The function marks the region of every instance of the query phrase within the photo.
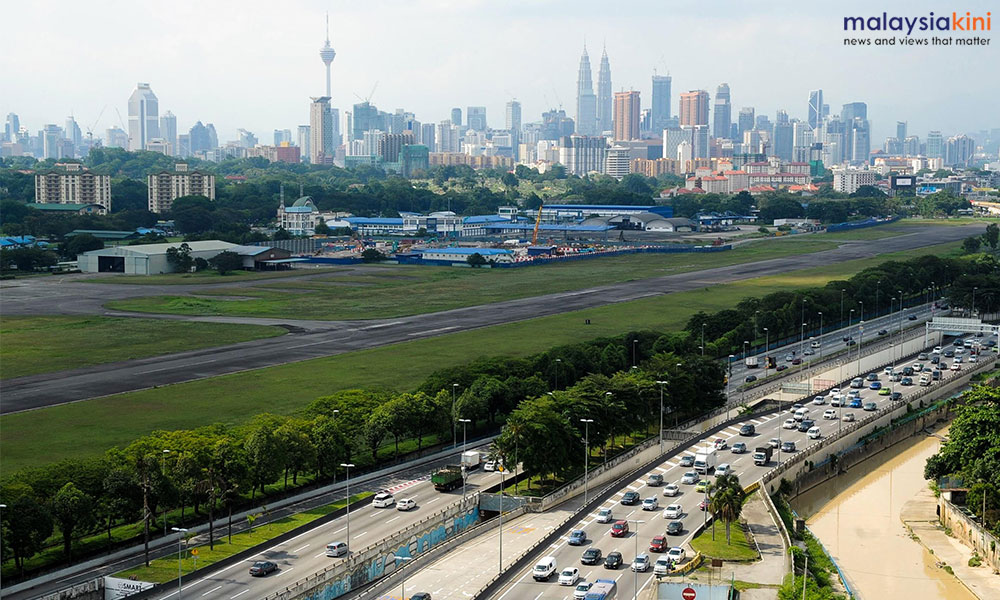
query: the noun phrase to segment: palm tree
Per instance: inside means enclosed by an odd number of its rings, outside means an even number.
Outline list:
[[[735,476],[724,476],[717,479],[717,491],[710,501],[709,507],[714,517],[721,518],[726,524],[727,545],[731,545],[731,524],[739,519],[746,494]]]

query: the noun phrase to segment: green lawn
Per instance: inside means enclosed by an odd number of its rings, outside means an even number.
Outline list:
[[[281,534],[306,524],[345,506],[345,499],[293,515],[254,528],[252,532],[244,532],[233,534],[231,541],[225,536],[226,528],[216,528],[217,539],[214,550],[210,550],[207,544],[197,546],[197,557],[191,554],[194,546],[186,546],[180,566],[184,575],[213,564],[223,559],[268,541]],[[127,578],[134,575],[140,581],[160,583],[176,580],[178,573],[178,560],[176,555],[151,561],[149,567],[141,566],[117,573],[116,577]],[[371,496],[371,491],[351,496],[351,502]]]
[[[157,296],[114,301],[107,304],[111,309],[171,314],[281,317],[293,312],[302,319],[365,319],[388,318],[439,311],[500,301],[587,288],[597,284],[610,284],[832,249],[837,244],[815,238],[808,240],[775,239],[744,245],[727,252],[699,254],[648,254],[612,257],[516,269],[468,269],[425,266],[384,266],[359,276],[335,276],[228,289],[216,288],[198,296]],[[250,300],[205,298],[204,295],[236,296],[254,298]]]
[[[739,523],[733,523],[730,528],[731,543],[727,545],[725,527],[725,523],[718,521],[707,528],[690,542],[693,549],[710,558],[718,558],[727,561],[752,561],[758,558],[757,550],[743,530]],[[715,539],[713,541],[713,526]]]
[[[839,279],[880,262],[928,253],[943,255],[957,251],[958,242],[925,248],[677,293],[386,346],[378,348],[63,405],[4,417],[4,434],[0,439],[0,465],[5,471],[41,465],[67,458],[99,455],[112,446],[121,445],[157,429],[193,428],[210,423],[242,423],[261,411],[292,415],[317,397],[342,389],[381,385],[400,390],[413,389],[433,370],[466,363],[477,358],[502,355],[524,356],[556,346],[637,329],[677,330],[683,327],[689,317],[701,309],[709,312],[731,307],[745,297],[821,284],[833,279]],[[414,357],[434,357],[431,361]]]
[[[0,335],[3,339],[0,349],[0,380],[34,374],[210,347],[281,335],[286,332],[282,328],[266,326],[189,322],[157,319],[57,316],[5,316],[0,323]]]
[[[348,270],[343,268],[309,267],[302,267],[284,271],[235,271],[222,275],[213,270],[206,270],[194,273],[172,273],[156,275],[125,275],[80,279],[75,281],[85,283],[127,284],[134,285],[186,285],[231,283],[301,276],[305,274],[324,273],[332,273]]]

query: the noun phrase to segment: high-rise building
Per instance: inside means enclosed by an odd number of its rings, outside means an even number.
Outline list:
[[[909,136],[902,142],[902,152],[904,156],[916,156],[920,155],[920,141],[918,136]]]
[[[947,165],[964,166],[970,166],[975,153],[976,147],[975,140],[965,134],[950,137],[945,144],[945,151],[944,162]]]
[[[507,130],[512,132],[521,130],[522,123],[521,110],[521,103],[515,100],[512,100],[506,103],[506,114],[505,125]]]
[[[631,163],[630,148],[616,145],[607,150],[605,162],[604,173],[610,176],[620,180],[631,172]]]
[[[420,143],[432,151],[436,148],[435,124],[431,123],[423,123],[420,128]]]
[[[364,138],[364,133],[368,131],[379,129],[383,129],[383,120],[379,116],[379,112],[376,106],[367,101],[353,105],[353,129],[352,140],[360,140]],[[316,136],[315,128],[311,135]]]
[[[54,124],[48,124],[44,126],[42,133],[42,145],[43,143],[42,157],[46,159],[51,158],[55,159],[64,158],[62,154],[63,148],[62,143],[64,136],[61,128]]]
[[[613,92],[609,60],[607,55],[606,48],[603,48],[598,77],[596,112],[596,133],[601,134],[613,130],[613,102],[612,98]],[[668,99],[668,117],[669,115],[669,97]]]
[[[901,121],[897,121],[896,126],[897,133],[896,134],[896,138],[902,143],[907,137],[907,122]]]
[[[738,117],[738,125],[739,139],[743,139],[746,132],[752,130],[755,126],[755,111],[753,107],[744,107],[740,109]]]
[[[5,127],[5,140],[13,142],[16,141],[16,138],[20,129],[19,118],[17,114],[11,112],[6,116]]]
[[[461,127],[463,122],[462,117],[462,112],[461,108],[455,108],[451,109],[451,122],[453,125]]]
[[[597,134],[597,99],[593,91],[590,62],[585,46],[581,57],[578,72],[576,104],[576,128],[578,135],[589,136]]]
[[[688,139],[689,135],[686,131],[678,127],[679,128],[667,128],[663,130],[662,135],[663,144],[662,153],[662,158],[676,160],[677,156],[677,148],[683,142]]]
[[[160,119],[160,135],[174,150],[175,155],[177,152],[177,124],[176,117],[169,109]]]
[[[685,141],[689,143],[692,154],[692,158],[698,159],[703,158],[710,158],[710,142],[709,129],[708,125],[685,125],[680,128],[684,131],[685,137]]]
[[[104,207],[105,212],[111,209],[111,175],[92,172],[79,163],[59,163],[53,168],[35,173],[35,202],[42,204],[97,204]]]
[[[282,129],[284,130],[275,129],[273,132],[273,146],[280,146],[284,144],[292,145],[292,133],[290,129]]]
[[[407,145],[412,145],[414,141],[412,133],[382,133],[376,142],[375,154],[381,158],[384,162],[397,162],[403,147]]]
[[[785,162],[793,162],[794,135],[793,126],[788,120],[786,114],[783,122],[779,122],[774,125],[772,140],[772,155],[776,156]]]
[[[190,144],[190,151],[192,155],[212,149],[209,132],[207,127],[203,125],[201,121],[197,121],[189,130]]]
[[[651,112],[650,117],[650,130],[658,132],[665,128],[670,117],[670,110],[671,86],[672,80],[670,76],[661,76],[653,74],[652,79]]]
[[[466,110],[467,127],[475,131],[486,131],[487,127],[486,111],[486,107],[480,106],[469,106]]]
[[[930,131],[928,134],[926,144],[926,156],[929,158],[944,158],[944,151],[943,138],[940,131]]]
[[[686,93],[682,93],[680,97],[680,125],[685,126],[708,125],[709,109],[709,95],[707,91],[703,90],[693,90]]]
[[[641,112],[639,91],[632,90],[614,93],[614,140],[619,141],[635,140],[640,138],[640,118]]]
[[[329,104],[330,97],[311,97],[310,114],[310,140],[309,155],[311,164],[333,164],[334,153],[332,140],[333,130],[332,117]]]
[[[572,135],[561,138],[559,154],[559,161],[567,170],[569,174],[584,176],[591,172],[603,172],[605,166],[607,147],[606,139],[602,136],[590,136]]]
[[[717,138],[729,138],[731,131],[731,112],[730,89],[727,83],[723,83],[718,86],[714,104],[714,112],[712,134]]]
[[[107,147],[114,147],[127,149],[128,145],[128,133],[116,126],[106,129],[105,143]]]
[[[303,152],[303,158],[308,161],[308,152],[311,147],[310,138],[310,125],[299,125],[297,128],[297,144]]]
[[[811,128],[815,129],[822,124],[824,107],[823,102],[823,93],[821,89],[815,90],[809,92],[808,115],[808,123]]]
[[[240,127],[237,131],[239,138],[238,143],[241,148],[252,148],[258,144],[258,138],[251,132]]]
[[[320,49],[320,56],[326,71],[326,96],[331,98],[331,65],[336,55],[335,50],[331,47],[329,37],[329,18],[327,12],[326,19],[326,38],[324,46]]]
[[[209,149],[213,150],[219,147],[218,136],[215,128],[213,123],[209,123],[204,127],[206,127],[208,138]]]
[[[557,110],[553,109],[542,114],[542,126],[539,135],[539,139],[544,140],[558,140],[563,137],[572,135],[576,129],[575,122],[567,116],[564,110],[561,109]]]
[[[440,153],[454,153],[459,151],[461,147],[460,131],[460,127],[449,120],[444,120],[436,126],[435,133],[436,151]]]
[[[82,132],[78,124],[75,120],[73,116],[68,116],[65,122],[65,128],[64,132],[67,140],[68,140],[72,143],[74,150],[74,156],[76,151],[81,145],[83,140],[82,136]]]
[[[128,101],[129,125],[129,150],[143,150],[150,139],[161,137],[159,131],[158,108],[158,101],[149,84],[139,82]]]
[[[215,200],[215,175],[203,170],[189,170],[187,163],[176,163],[173,171],[161,170],[150,173],[147,177],[148,193],[148,211],[155,213],[169,212],[173,200],[183,196],[194,195],[201,195],[211,200]]]

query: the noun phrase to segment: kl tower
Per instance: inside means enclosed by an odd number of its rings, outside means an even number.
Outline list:
[[[326,68],[326,96],[331,97],[331,73],[330,66],[336,55],[335,50],[331,47],[329,37],[329,23],[328,12],[326,18],[326,39],[325,44],[320,51],[320,56]]]

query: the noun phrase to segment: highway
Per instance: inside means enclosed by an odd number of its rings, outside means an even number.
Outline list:
[[[790,455],[776,451],[769,465],[759,467],[754,465],[751,456],[754,447],[766,445],[771,438],[795,442],[797,453],[822,440],[810,440],[804,432],[782,428],[782,424],[792,416],[789,408],[777,413],[745,421],[756,426],[756,434],[748,437],[739,436],[739,425],[734,425],[715,435],[699,440],[697,446],[664,462],[618,491],[594,511],[582,517],[574,526],[585,531],[589,540],[582,546],[568,546],[568,536],[564,536],[554,543],[544,555],[555,556],[559,569],[548,582],[536,582],[530,577],[533,564],[513,576],[513,582],[497,595],[498,599],[566,599],[572,597],[573,588],[558,585],[558,573],[565,568],[576,567],[580,569],[581,580],[592,582],[599,578],[613,578],[618,582],[618,598],[631,598],[637,587],[640,593],[653,581],[652,565],[660,555],[649,551],[649,543],[654,535],[664,535],[668,521],[661,515],[667,504],[677,503],[683,507],[683,529],[680,535],[668,536],[669,547],[685,546],[688,559],[693,555],[689,542],[695,529],[706,518],[698,505],[705,496],[695,491],[695,485],[680,483],[682,476],[693,469],[678,466],[682,456],[695,453],[697,448],[707,448],[718,437],[725,439],[728,447],[718,452],[718,463],[728,462],[744,486],[757,480]],[[829,398],[822,405],[806,404],[810,411],[809,416],[821,430],[823,437],[836,433],[845,414],[852,413],[859,422],[871,418],[874,413],[857,408],[832,408],[838,414],[830,419],[823,419],[824,410],[831,409]],[[589,566],[580,563],[581,554],[588,548],[599,548],[604,556],[613,551],[621,552],[625,561],[624,566],[616,570],[606,570],[603,565]],[[623,538],[611,537],[609,525],[596,521],[598,511],[605,508],[612,510],[614,519],[639,520],[630,524],[631,532]],[[625,506],[620,503],[626,491],[637,491],[642,499],[653,497],[658,500],[658,510],[646,511],[637,506]],[[676,483],[681,491],[676,497],[663,497],[663,486],[651,487],[646,484],[647,476],[654,473],[662,474],[665,483]],[[874,402],[879,410],[893,401],[871,389],[859,389],[862,403]],[[650,555],[649,572],[635,573],[628,568],[638,552]],[[884,373],[879,375],[882,385],[890,385],[906,397],[921,388],[890,383]],[[749,450],[744,454],[731,454],[731,446],[737,442],[744,442]],[[917,361],[910,356],[898,366],[918,363],[928,365],[930,361]],[[943,371],[942,383],[956,376],[954,371]],[[716,534],[724,536],[724,528],[720,526]],[[952,360],[942,358],[943,362],[951,364]]]

